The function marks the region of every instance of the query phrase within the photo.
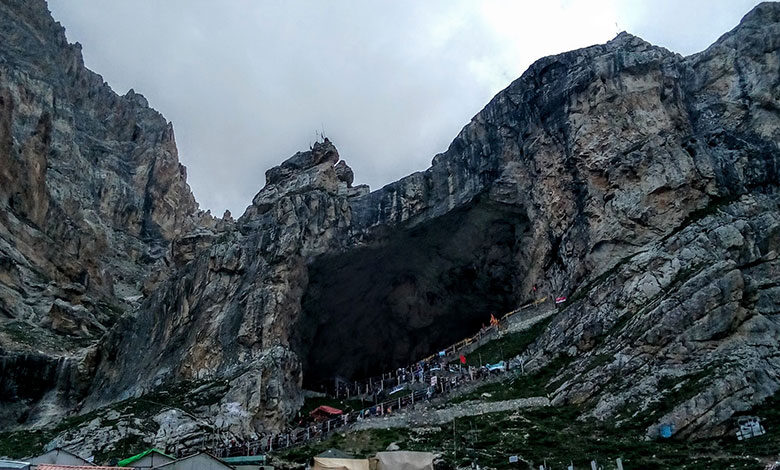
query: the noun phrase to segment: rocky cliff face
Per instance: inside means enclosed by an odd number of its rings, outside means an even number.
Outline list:
[[[8,309],[12,321],[39,322],[47,335],[83,317],[87,330],[108,331],[98,345],[83,351],[58,390],[75,386],[79,413],[190,383],[190,407],[162,411],[144,433],[160,446],[180,441],[184,433],[192,444],[218,432],[249,436],[284,425],[302,403],[301,388],[340,375],[353,377],[404,364],[473,332],[494,313],[504,312],[537,297],[567,295],[569,300],[522,358],[529,369],[567,364],[555,373],[553,403],[577,403],[591,416],[643,422],[650,434],[658,422],[673,422],[681,437],[715,435],[728,427],[730,415],[760,402],[780,389],[779,315],[780,173],[780,6],[761,4],[705,52],[684,58],[625,33],[606,44],[541,59],[475,116],[430,168],[373,192],[353,184],[354,175],[327,139],[266,172],[266,184],[238,221],[198,218],[176,157],[170,127],[135,94],[119,98],[81,66],[77,53],[43,11],[20,19],[21,6],[4,2],[4,30],[33,40],[58,38],[44,58],[17,59],[5,72],[0,136],[13,172],[2,176],[14,186],[2,216],[12,220],[8,240],[66,240],[90,254],[64,260],[104,276],[86,284],[43,271],[47,285],[0,278],[19,299],[45,299],[52,307],[36,317]],[[53,75],[74,89],[21,120],[23,95],[13,86],[49,62],[30,94],[38,100],[57,93],[42,85]],[[129,308],[129,294],[145,296],[120,319],[97,317],[91,302],[54,295],[56,282],[75,284],[80,299],[104,299]],[[20,259],[36,268],[70,252],[27,250]],[[4,366],[23,381],[25,358]],[[100,119],[72,120],[63,109],[89,116],[102,112]],[[84,430],[61,436],[59,443],[77,443]],[[74,164],[80,169],[67,180],[61,175]],[[91,382],[71,376],[95,371]],[[159,275],[147,283],[139,283],[152,269]]]
[[[170,268],[170,241],[193,228],[198,208],[186,182],[186,171],[178,161],[172,126],[132,90],[124,96],[116,95],[100,76],[84,68],[79,45],[67,44],[63,28],[52,20],[43,1],[4,1],[0,3],[0,169],[0,365],[4,375],[0,391],[0,420],[20,423],[45,421],[72,407],[88,381],[94,349],[85,348],[101,337],[138,298],[148,294]],[[62,390],[63,381],[72,385]]]

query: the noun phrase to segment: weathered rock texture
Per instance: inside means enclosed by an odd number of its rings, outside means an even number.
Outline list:
[[[84,412],[162,390],[179,382],[226,383],[215,400],[183,418],[174,407],[156,416],[146,433],[148,441],[169,444],[178,425],[185,433],[253,436],[284,425],[302,403],[301,387],[337,375],[360,376],[405,363],[469,334],[489,318],[540,296],[568,295],[569,301],[523,357],[529,369],[567,362],[556,378],[552,403],[580,403],[593,416],[642,419],[650,434],[658,421],[674,422],[681,437],[722,433],[734,412],[747,409],[780,389],[779,302],[780,198],[780,4],[761,4],[705,52],[684,58],[624,32],[608,43],[541,59],[487,105],[428,168],[369,194],[366,186],[353,186],[354,175],[328,139],[268,170],[265,184],[241,218],[220,220],[198,214],[177,159],[170,126],[134,92],[120,98],[82,65],[77,46],[69,46],[40,3],[3,2],[0,124],[3,167],[2,301],[3,325],[34,325],[43,337],[92,338],[107,330],[98,345],[34,355],[6,332],[1,371],[15,383],[26,382],[37,361],[49,364],[48,385],[33,393],[10,386],[2,419],[34,425],[49,394],[66,395],[73,410]],[[78,443],[78,432],[57,442]]]
[[[68,45],[63,28],[52,20],[43,1],[0,1],[0,223],[0,369],[3,373],[0,388],[0,421],[38,422],[47,420],[49,406],[59,419],[63,408],[73,408],[87,385],[93,366],[94,350],[83,348],[101,337],[136,299],[148,294],[169,271],[171,240],[193,228],[198,209],[187,184],[185,168],[178,162],[172,127],[161,115],[149,107],[144,98],[131,90],[124,97],[114,93],[100,76],[84,68],[79,45]]]

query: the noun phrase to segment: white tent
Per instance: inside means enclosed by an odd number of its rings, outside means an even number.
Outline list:
[[[369,470],[369,459],[357,459],[343,452],[333,449],[328,450],[314,457],[314,465],[313,470]]]
[[[377,470],[433,470],[433,461],[434,455],[429,452],[397,451],[390,451],[386,452],[380,452],[376,454],[377,466]]]

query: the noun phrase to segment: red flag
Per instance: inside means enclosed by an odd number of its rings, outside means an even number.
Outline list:
[[[466,359],[464,355],[460,355],[460,361],[462,364],[466,364]]]

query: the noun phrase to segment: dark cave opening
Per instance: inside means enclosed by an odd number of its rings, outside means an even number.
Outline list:
[[[339,254],[319,257],[309,264],[309,284],[304,296],[294,344],[303,361],[304,387],[316,388],[334,377],[359,378],[376,375],[413,362],[474,333],[495,314],[508,312],[516,307],[519,296],[515,290],[526,269],[518,258],[529,227],[528,220],[521,208],[499,204],[486,200],[478,200],[436,219],[380,237],[375,243]]]

